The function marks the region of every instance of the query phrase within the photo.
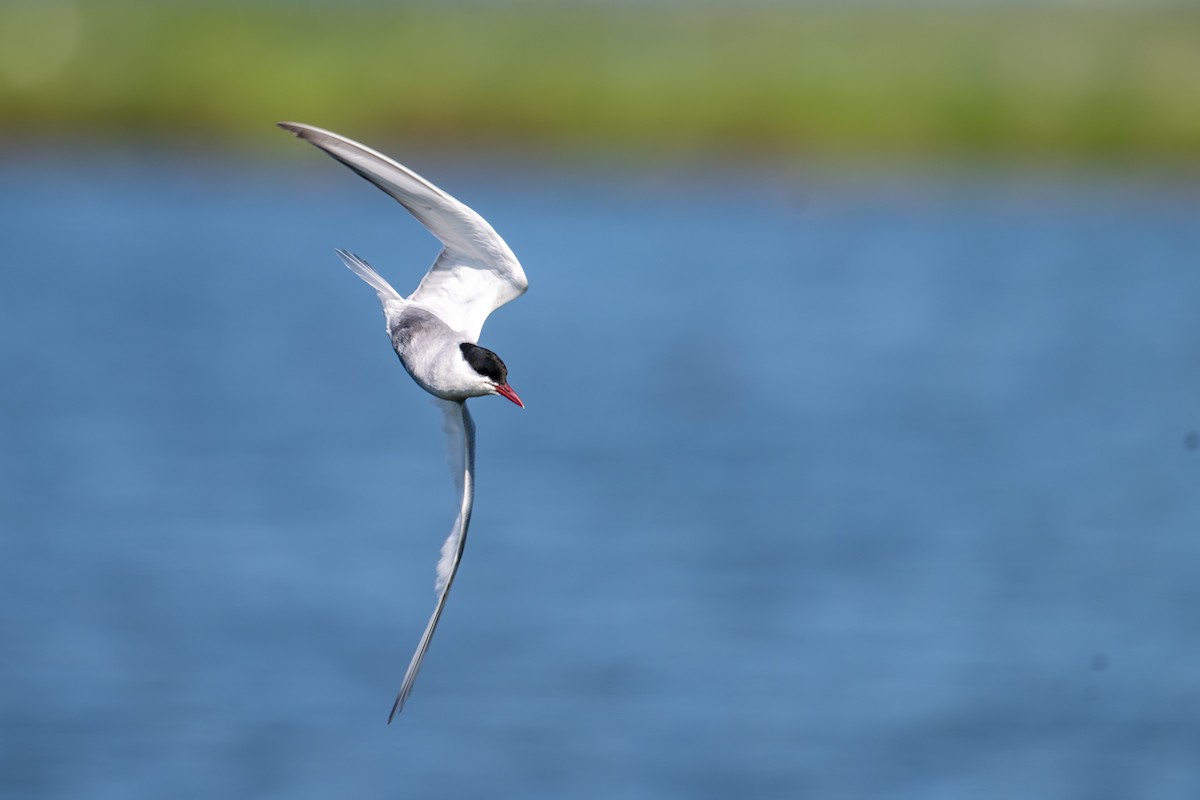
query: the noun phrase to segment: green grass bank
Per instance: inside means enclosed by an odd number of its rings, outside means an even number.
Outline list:
[[[727,150],[835,155],[1028,157],[1194,162],[1200,154],[1200,9],[932,9],[910,10],[613,8],[534,5],[465,8],[372,6],[338,10],[317,4],[297,6],[41,0],[0,4],[0,123],[5,134],[22,137],[86,130],[106,134],[184,135],[200,132],[238,139],[281,117],[306,120],[361,136],[386,135],[453,144],[503,142],[535,147],[629,148],[703,153]]]

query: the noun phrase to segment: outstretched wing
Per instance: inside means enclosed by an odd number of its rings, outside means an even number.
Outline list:
[[[449,536],[443,544],[437,570],[435,589],[437,593],[436,605],[409,665],[388,719],[389,724],[402,708],[410,693],[443,610],[462,557],[472,511],[474,492],[475,428],[465,402],[437,400],[444,413],[444,425],[450,444],[451,465],[460,494],[459,512]]]
[[[483,324],[492,311],[524,293],[528,285],[523,269],[509,247],[488,223],[471,209],[407,168],[374,150],[333,132],[298,123],[280,122],[279,126],[318,147],[397,200],[445,246],[417,289],[408,299],[426,306],[472,343],[477,341]]]

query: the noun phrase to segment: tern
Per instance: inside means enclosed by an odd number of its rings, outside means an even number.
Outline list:
[[[452,461],[460,501],[454,525],[442,547],[435,580],[436,604],[408,668],[388,718],[389,724],[407,701],[442,612],[461,560],[473,508],[475,448],[475,427],[465,402],[470,398],[497,394],[524,408],[523,402],[507,382],[507,367],[495,353],[477,344],[483,324],[492,311],[525,293],[528,284],[524,271],[508,245],[480,215],[422,177],[381,153],[331,131],[294,122],[279,122],[278,126],[319,148],[401,203],[444,247],[412,295],[403,297],[366,262],[348,251],[335,250],[346,266],[375,290],[382,304],[388,336],[404,368],[419,386],[434,396],[443,413],[445,430],[450,438]]]

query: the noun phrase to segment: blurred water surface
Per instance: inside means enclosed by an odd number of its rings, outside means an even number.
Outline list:
[[[315,152],[265,166],[234,155],[106,150],[7,159],[0,167],[5,266],[0,275],[0,785],[10,797],[454,797],[1193,798],[1200,795],[1200,498],[1199,192],[1187,182],[1088,174],[1051,176],[883,171],[854,176],[491,168],[431,155],[407,160],[492,220],[524,262],[532,290],[491,318],[482,342],[504,356],[527,412],[495,398],[472,402],[480,432],[479,493],[465,565],[410,705],[393,726],[383,725],[392,696],[432,604],[433,563],[454,511],[438,415],[391,354],[374,295],[333,257],[335,245],[358,251],[404,292],[416,285],[437,245],[390,200]]]

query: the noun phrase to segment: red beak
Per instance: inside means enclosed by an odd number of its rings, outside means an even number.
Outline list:
[[[496,392],[517,405],[522,408],[525,407],[522,401],[511,387],[507,383],[496,386]]]

